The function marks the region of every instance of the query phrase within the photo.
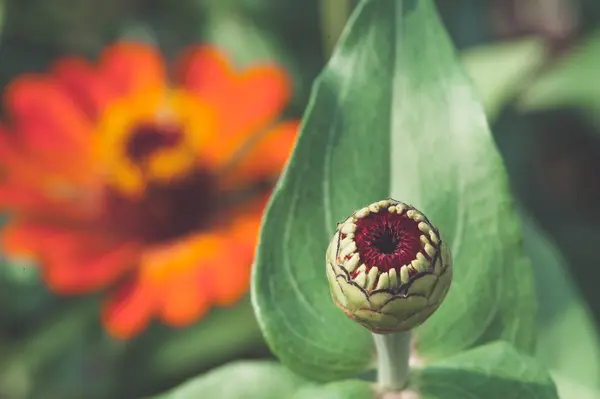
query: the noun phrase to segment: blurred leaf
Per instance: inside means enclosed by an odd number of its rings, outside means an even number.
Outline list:
[[[558,398],[554,385],[549,375],[532,359],[517,352],[512,346],[505,342],[497,342],[476,348],[431,365],[417,372],[417,377],[414,383],[427,399],[464,399],[468,398],[503,399],[549,399]]]
[[[82,0],[78,1],[62,0],[48,1],[42,0],[14,1],[6,0],[4,30],[7,35],[16,36],[29,45],[40,45],[67,53],[74,52],[92,54],[96,53],[114,33],[114,29],[128,16],[137,1],[106,0],[102,1],[92,0]]]
[[[155,374],[165,374],[160,370],[169,369],[168,374],[174,373],[178,370],[188,369],[192,366],[197,367],[204,364],[210,364],[217,360],[229,356],[234,356],[244,350],[262,344],[262,336],[255,320],[249,301],[244,301],[233,308],[214,310],[211,315],[196,326],[180,331],[173,331],[170,338],[159,345],[153,353],[149,363]],[[199,347],[198,342],[205,343]]]
[[[207,22],[203,29],[206,40],[218,46],[229,50],[237,63],[243,65],[255,62],[258,60],[281,59],[286,55],[279,48],[276,38],[272,37],[251,19],[244,15],[234,8],[224,8],[216,5],[208,10],[210,10]]]
[[[350,376],[371,366],[372,342],[367,331],[346,318],[332,303],[324,274],[324,253],[336,224],[357,208],[388,196],[413,204],[424,211],[448,238],[455,257],[455,281],[447,299],[440,309],[417,333],[418,349],[427,357],[447,356],[476,345],[501,338],[512,342],[520,349],[531,350],[534,330],[533,285],[529,265],[520,248],[520,233],[509,195],[505,173],[485,120],[483,109],[473,93],[431,1],[367,0],[356,8],[331,60],[316,83],[295,150],[268,209],[261,236],[253,278],[253,299],[258,318],[268,343],[282,362],[299,373],[322,381]]]
[[[589,398],[600,397],[600,390],[593,396],[582,396],[576,393],[582,389],[600,389],[600,337],[587,306],[582,299],[568,272],[566,262],[560,253],[530,218],[524,216],[524,244],[527,252],[531,257],[535,273],[539,304],[537,358],[554,373],[559,376],[557,384],[563,398]]]
[[[49,315],[42,325],[33,332],[25,336],[19,341],[14,343],[9,353],[4,354],[0,360],[0,397],[15,398],[29,397],[30,392],[35,389],[42,379],[43,370],[53,364],[57,358],[64,358],[69,351],[81,351],[85,344],[81,345],[90,332],[92,327],[96,327],[94,323],[97,317],[98,297],[91,297],[75,303]]]
[[[236,362],[221,367],[188,382],[163,395],[159,395],[156,399],[197,399],[202,398],[245,399],[274,399],[291,398],[296,390],[307,382],[294,374],[279,364],[271,362]]]
[[[569,399],[573,398],[582,399],[600,399],[600,394],[597,390],[593,390],[572,380],[573,379],[566,378],[559,374],[551,372],[552,377],[556,384],[560,399]]]
[[[120,397],[138,397],[165,389],[183,380],[234,359],[253,354],[268,354],[267,349],[251,308],[250,301],[246,299],[231,308],[214,309],[196,325],[177,330],[160,326],[156,326],[135,341],[131,342],[120,363],[117,372]],[[152,380],[154,384],[148,384],[147,380]]]
[[[498,114],[510,99],[519,93],[532,72],[542,66],[545,60],[545,51],[544,42],[538,38],[528,38],[515,41],[495,43],[471,48],[462,52],[462,60],[480,95],[483,100],[488,120],[495,120]]]
[[[4,29],[4,24],[5,6],[6,0],[0,0],[0,38],[2,37],[3,27]]]
[[[443,0],[436,0],[439,12],[450,35],[453,39],[457,48],[462,49],[467,47],[481,44],[489,41],[493,39],[495,35],[493,31],[493,27],[489,22],[490,5],[488,1],[468,0],[455,0],[451,1]]]
[[[596,31],[556,62],[553,68],[540,78],[522,97],[520,105],[522,109],[529,110],[549,109],[556,107],[577,107],[590,110],[590,112],[598,114],[600,110],[600,80],[597,76],[600,69],[600,31]]]

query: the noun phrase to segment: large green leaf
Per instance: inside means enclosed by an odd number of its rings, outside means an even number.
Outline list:
[[[193,399],[206,398],[239,399],[278,399],[291,398],[298,388],[309,383],[278,364],[273,362],[264,361],[260,362],[239,362],[228,364],[190,381],[165,394],[156,397],[156,399]]]
[[[530,358],[519,353],[509,344],[504,342],[496,342],[463,353],[414,371],[407,391],[420,392],[419,398],[424,399],[502,399],[506,398],[523,399],[557,399],[555,388],[548,374]],[[393,394],[386,396],[377,395],[374,383],[362,380],[344,380],[322,385],[311,382],[294,374],[280,364],[264,361],[231,363],[192,380],[155,399],[195,399],[199,398],[256,399],[354,399],[396,398]]]
[[[323,385],[314,385],[301,388],[291,399],[376,399],[376,394],[372,383],[361,380],[344,380]]]
[[[600,398],[600,338],[589,310],[580,295],[568,271],[567,264],[560,252],[530,218],[524,215],[524,244],[534,266],[539,307],[538,318],[538,339],[535,357],[555,375],[559,392],[563,398],[577,398],[596,399]],[[590,391],[583,396],[578,393],[583,390]]]
[[[411,385],[423,394],[423,399],[503,399],[507,398],[516,399],[553,399],[558,397],[555,387],[548,373],[543,370],[534,360],[517,352],[512,346],[504,342],[497,342],[473,349],[433,364],[417,372]]]
[[[358,380],[345,380],[323,385],[319,385],[297,376],[280,364],[268,361],[246,361],[228,364],[196,378],[157,397],[154,399],[189,399],[208,398],[231,399],[375,399],[375,394],[371,382]]]
[[[500,338],[513,342],[518,349],[532,350],[534,330],[534,294],[531,269],[521,247],[521,234],[509,192],[506,172],[488,127],[482,106],[460,64],[431,1],[405,1],[403,9],[395,2],[378,2],[381,11],[389,15],[390,24],[396,21],[397,38],[390,68],[393,72],[391,105],[392,113],[381,121],[391,133],[391,195],[414,205],[429,217],[449,242],[455,265],[453,286],[441,308],[417,332],[417,348],[422,355],[437,357],[451,354],[472,346]]]
[[[431,0],[365,0],[357,6],[328,65],[316,82],[295,150],[270,203],[262,230],[252,282],[253,300],[261,328],[272,349],[283,362],[297,372],[319,380],[329,380],[349,376],[371,366],[373,346],[368,332],[347,319],[333,304],[329,295],[324,269],[325,249],[337,223],[357,208],[389,196],[411,203],[424,211],[448,239],[455,256],[455,280],[446,302],[417,334],[419,354],[428,357],[447,356],[481,343],[501,338],[512,342],[521,349],[531,350],[533,329],[532,280],[530,268],[522,253],[518,227],[509,196],[503,166],[488,129],[482,106],[474,95]]]

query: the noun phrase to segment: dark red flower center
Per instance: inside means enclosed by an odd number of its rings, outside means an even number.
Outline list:
[[[154,153],[162,148],[175,146],[179,143],[183,136],[182,128],[179,125],[166,123],[159,124],[155,123],[141,123],[136,126],[131,133],[126,149],[126,153],[130,159],[137,163],[141,163]]]
[[[232,191],[225,192],[220,188],[217,174],[213,171],[202,167],[200,161],[184,173],[171,179],[155,180],[149,179],[141,196],[125,194],[117,189],[108,188],[104,198],[105,222],[110,231],[116,231],[131,239],[150,244],[165,242],[180,238],[195,232],[213,228],[229,217],[226,211],[239,202],[258,197],[272,186],[272,182],[248,182],[248,185]],[[158,151],[178,145],[186,133],[179,125],[173,124],[143,123],[133,128],[126,146],[126,155],[143,171],[149,158]]]
[[[219,195],[216,182],[213,176],[206,171],[199,170],[185,178],[165,184],[152,183],[147,187],[145,195],[141,198],[127,197],[116,191],[110,191],[105,199],[111,224],[121,233],[128,236],[142,241],[148,244],[167,241],[184,236],[194,231],[204,228],[213,223],[217,208]]]
[[[132,239],[150,243],[169,241],[203,228],[214,222],[214,216],[217,210],[219,191],[216,178],[209,170],[194,167],[184,174],[165,181],[147,181],[143,196],[133,196],[125,194],[116,189],[108,188],[105,198],[106,221],[112,231],[116,231]],[[149,158],[158,151],[179,145],[185,134],[180,125],[172,123],[155,123],[149,122],[139,124],[131,130],[125,149],[127,157],[143,171]]]
[[[364,263],[369,267],[377,267],[384,273],[394,268],[399,273],[401,267],[411,263],[421,249],[420,237],[423,233],[419,230],[417,222],[409,218],[406,214],[391,213],[382,208],[378,213],[372,213],[356,221],[355,241],[360,258],[360,264]]]

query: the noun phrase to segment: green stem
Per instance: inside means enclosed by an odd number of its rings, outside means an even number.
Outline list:
[[[352,9],[351,0],[321,0],[321,17],[320,15],[321,24],[322,40],[326,58],[329,58],[338,40],[340,35],[343,30]]]
[[[379,334],[373,333],[377,354],[378,387],[383,392],[397,392],[403,390],[406,386],[408,382],[409,372],[409,361],[410,351],[411,331],[388,334]]]

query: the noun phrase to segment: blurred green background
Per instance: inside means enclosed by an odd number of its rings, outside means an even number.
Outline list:
[[[496,141],[504,157],[526,228],[524,242],[535,263],[540,301],[540,323],[549,333],[540,337],[540,345],[565,346],[565,356],[540,350],[540,358],[550,366],[570,362],[574,368],[563,370],[562,376],[577,368],[589,374],[582,383],[600,387],[599,360],[586,345],[598,339],[594,326],[600,319],[600,250],[600,6],[598,0],[439,0],[438,8],[485,102]],[[215,310],[191,328],[173,330],[156,324],[128,343],[111,340],[99,325],[97,297],[57,297],[47,292],[34,267],[3,261],[0,271],[0,399],[128,399],[157,394],[181,382],[234,359],[268,358],[272,356],[262,340],[248,300],[230,309]],[[0,85],[4,86],[18,73],[45,70],[53,59],[70,53],[94,57],[106,45],[124,37],[155,41],[167,57],[173,57],[189,44],[211,42],[227,49],[241,66],[257,60],[277,60],[294,78],[294,97],[285,115],[300,118],[306,105],[312,82],[323,66],[355,2],[348,0],[5,0],[0,2],[1,27],[0,46]],[[584,328],[591,340],[578,340],[574,332]],[[574,289],[564,289],[564,283],[572,278]],[[589,315],[592,323],[576,324]],[[540,236],[542,230],[549,240]]]

